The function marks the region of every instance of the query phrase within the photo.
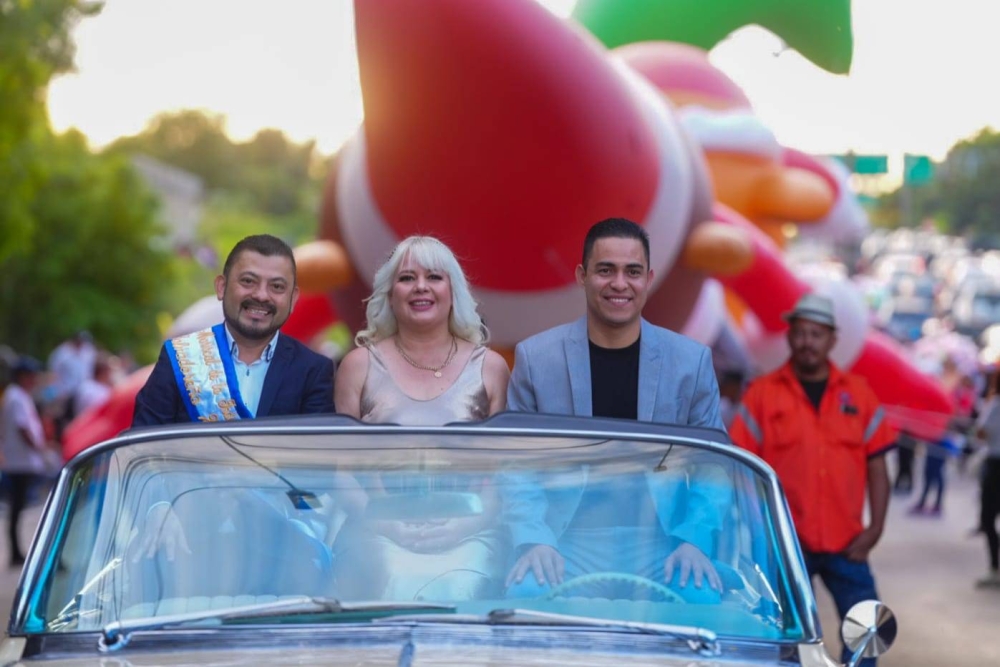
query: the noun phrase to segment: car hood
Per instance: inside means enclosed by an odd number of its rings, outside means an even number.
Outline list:
[[[534,649],[481,646],[427,646],[419,645],[407,656],[398,648],[385,646],[334,650],[306,648],[299,649],[174,651],[170,652],[125,652],[111,659],[117,667],[163,666],[226,667],[269,665],[324,665],[332,667],[396,667],[404,665],[411,667],[492,667],[528,666],[621,667],[624,661],[631,667],[689,667],[693,664],[703,667],[757,667],[778,662],[753,661],[711,660],[694,655],[671,657],[660,655],[639,656],[632,654],[596,654],[590,651],[561,649]],[[109,657],[91,655],[87,657],[47,659],[38,661],[52,667],[72,667],[109,664]]]
[[[202,630],[138,633],[124,648],[103,653],[97,651],[97,637],[92,634],[56,637],[49,634],[40,647],[30,638],[26,643],[42,649],[38,655],[21,660],[18,664],[39,664],[70,667],[113,664],[117,667],[149,666],[234,667],[245,665],[327,665],[333,667],[458,667],[527,666],[621,667],[622,663],[633,667],[712,667],[756,667],[779,664],[779,645],[771,642],[738,643],[724,642],[718,659],[693,652],[683,640],[655,635],[596,631],[589,629],[466,625],[382,627],[364,626],[329,628],[310,626],[275,628],[244,628],[242,632]],[[25,647],[25,638],[7,638],[0,656],[17,661]]]

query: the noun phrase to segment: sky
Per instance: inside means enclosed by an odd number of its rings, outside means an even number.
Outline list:
[[[332,154],[358,127],[363,115],[353,32],[353,2],[342,0],[107,0],[102,14],[82,21],[75,30],[76,72],[55,78],[49,87],[49,116],[57,132],[74,126],[85,133],[94,147],[140,131],[151,117],[163,111],[197,108],[225,114],[230,135],[242,141],[264,127],[278,127],[296,141],[315,139],[321,151]],[[939,161],[956,141],[972,136],[985,126],[1000,127],[1000,96],[990,78],[1000,60],[1000,41],[995,37],[1000,4],[990,0],[853,0],[854,60],[850,76],[831,75],[788,49],[763,29],[751,27],[738,31],[711,52],[712,61],[744,88],[758,114],[784,144],[815,154],[856,153],[889,154],[891,169],[898,170],[904,152],[929,155]],[[568,17],[576,0],[542,0],[556,14]]]

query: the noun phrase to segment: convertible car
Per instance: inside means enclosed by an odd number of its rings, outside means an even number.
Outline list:
[[[336,415],[136,429],[85,451],[66,465],[44,511],[15,599],[0,664],[257,665],[736,665],[835,665],[825,647],[809,582],[778,481],[762,461],[732,446],[723,432],[612,420],[506,413],[480,423],[417,428],[364,424]],[[855,659],[884,651],[896,633],[890,610],[873,601],[857,606],[845,623],[843,636]]]

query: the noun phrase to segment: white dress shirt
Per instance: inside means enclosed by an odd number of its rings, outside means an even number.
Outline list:
[[[272,359],[278,338],[280,334],[276,332],[258,359],[249,364],[245,363],[238,358],[238,346],[226,325],[226,336],[230,346],[230,351],[237,377],[239,391],[244,404],[253,416],[256,415],[266,375]]]

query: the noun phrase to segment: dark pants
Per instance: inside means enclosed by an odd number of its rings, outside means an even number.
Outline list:
[[[923,508],[932,489],[936,489],[936,494],[934,506],[934,510],[940,512],[942,505],[942,499],[944,487],[944,467],[946,462],[946,458],[931,450],[934,448],[928,448],[924,464],[924,484],[920,499],[917,504],[917,508]]]
[[[990,568],[993,572],[1000,570],[1000,539],[996,526],[996,519],[1000,511],[1000,458],[991,457],[986,459],[981,483],[980,528],[987,540]]]
[[[897,448],[898,464],[898,470],[894,484],[895,491],[902,493],[908,493],[912,490],[913,482],[913,469],[914,451],[911,446],[906,446],[902,444]]]
[[[24,561],[24,554],[20,547],[18,533],[20,518],[23,511],[27,505],[31,488],[36,479],[36,475],[29,473],[10,473],[4,472],[3,476],[5,480],[4,486],[9,498],[8,537],[9,543],[10,563],[15,566]]]
[[[877,600],[878,596],[874,580],[867,562],[855,562],[840,554],[828,553],[818,553],[803,551],[807,570],[811,579],[817,576],[821,579],[833,598],[841,621],[853,605],[864,600]],[[866,659],[859,664],[863,667],[875,667],[876,659]],[[846,663],[849,659],[850,654],[845,647],[841,660]]]

